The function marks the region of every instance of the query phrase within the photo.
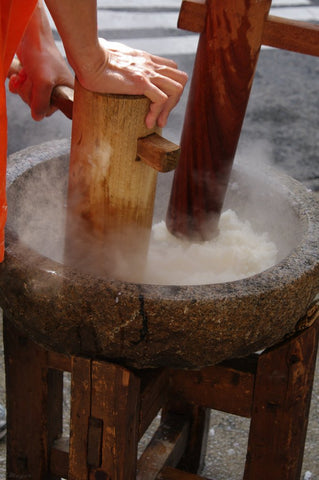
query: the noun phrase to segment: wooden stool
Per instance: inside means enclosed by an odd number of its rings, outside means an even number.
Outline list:
[[[319,320],[282,343],[261,353],[195,371],[166,369],[133,371],[106,361],[74,356],[70,358],[60,354],[48,352],[20,334],[5,319],[4,327],[7,385],[8,430],[7,447],[7,479],[57,480],[62,478],[72,480],[178,480],[201,480],[197,473],[202,467],[205,454],[210,408],[250,418],[251,422],[244,480],[295,480],[300,478],[318,341]],[[63,371],[71,372],[71,396],[70,437],[62,437]],[[137,461],[138,442],[161,408],[162,420],[150,443]],[[312,319],[319,317],[317,306]]]

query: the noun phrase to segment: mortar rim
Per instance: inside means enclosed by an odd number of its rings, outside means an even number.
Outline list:
[[[14,256],[23,264],[27,264],[26,259],[33,258],[36,262],[37,266],[42,265],[43,272],[49,272],[44,267],[48,264],[53,266],[52,271],[56,272],[57,277],[62,277],[66,280],[73,283],[72,278],[76,277],[105,284],[109,289],[128,293],[137,289],[141,292],[145,298],[158,299],[162,301],[182,301],[191,298],[197,301],[207,301],[207,299],[219,301],[235,297],[239,300],[255,295],[259,291],[263,294],[283,289],[295,282],[300,276],[300,262],[296,262],[296,258],[303,258],[304,264],[302,275],[313,275],[317,269],[319,278],[319,200],[308,188],[292,177],[269,166],[265,166],[265,170],[283,185],[286,189],[286,194],[294,201],[293,205],[305,227],[301,241],[289,254],[275,265],[257,274],[230,282],[194,285],[172,285],[140,284],[113,279],[103,278],[80,272],[38,253],[30,247],[14,239],[14,233],[7,227],[6,243],[7,247],[7,257]],[[50,141],[26,148],[9,156],[7,174],[7,189],[22,175],[37,165],[69,153],[69,139]],[[311,262],[317,258],[317,265]],[[33,158],[36,151],[36,159]],[[295,196],[298,191],[298,197]]]

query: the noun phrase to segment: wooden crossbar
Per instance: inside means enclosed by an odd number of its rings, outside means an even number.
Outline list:
[[[265,22],[264,30],[262,40],[262,44],[276,48],[314,56],[319,56],[319,25],[303,21],[298,21],[275,16],[269,15]],[[185,30],[201,33],[204,31],[207,8],[205,3],[196,1],[184,0],[181,7],[178,23],[178,27]]]

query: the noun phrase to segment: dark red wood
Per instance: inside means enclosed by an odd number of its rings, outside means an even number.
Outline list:
[[[306,434],[318,344],[319,321],[283,344],[273,348],[261,355],[258,364],[250,430],[244,480],[300,480]]]
[[[292,337],[257,356],[249,357],[194,371],[141,371],[138,375],[118,365],[73,356],[71,362],[63,356],[50,354],[16,331],[5,319],[4,330],[7,382],[8,434],[7,478],[22,478],[36,480],[58,480],[62,477],[69,480],[110,479],[114,480],[201,479],[196,473],[201,468],[205,453],[209,420],[209,406],[241,415],[252,415],[244,480],[296,480],[300,478],[316,359],[319,331],[318,307],[314,305],[297,325],[303,329]],[[70,439],[60,438],[62,426],[62,375],[64,367],[72,372]],[[162,405],[162,422],[152,441],[141,456],[136,474],[138,437]],[[226,399],[225,392],[236,399],[238,406]],[[180,469],[162,468],[169,465]]]
[[[172,394],[173,398],[184,399],[193,404],[216,410],[223,411],[236,415],[249,418],[251,415],[251,407],[254,390],[254,381],[255,377],[253,372],[246,371],[237,366],[224,366],[221,364],[215,366],[203,368],[199,370],[170,370],[170,376],[172,387]]]
[[[89,476],[89,468],[87,458],[89,448],[88,444],[89,430],[89,419],[91,414],[92,370],[91,366],[92,360],[73,356],[72,361],[71,392],[70,436],[69,455],[69,472],[68,480],[88,480]]]
[[[49,472],[49,458],[51,442],[61,435],[62,423],[62,377],[60,372],[49,371],[47,361],[47,352],[39,347],[19,332],[4,317],[4,340],[5,348],[7,411],[7,479],[41,480],[45,479],[56,480],[61,478]]]
[[[203,477],[186,472],[172,468],[173,467],[164,467],[163,469],[156,478],[156,480],[210,480]]]
[[[135,480],[136,476],[137,449],[138,443],[138,417],[140,398],[140,380],[135,374],[121,366],[101,361],[93,361],[92,366],[92,392],[91,415],[96,419],[100,419],[102,423],[101,454],[101,463],[99,467],[91,469],[89,479],[94,480]]]
[[[265,26],[262,42],[263,44],[308,55],[319,56],[319,26],[317,25],[306,22],[287,19],[274,16],[269,16]]]
[[[183,0],[180,10],[178,22],[178,28],[199,33],[201,33],[205,28],[206,14],[207,8],[205,0],[195,2],[187,0]]]
[[[206,26],[200,37],[181,141],[181,156],[175,174],[167,216],[167,226],[174,235],[204,240],[211,237],[216,230],[248,101],[260,48],[264,24],[271,4],[271,0],[207,0]]]
[[[188,435],[189,424],[186,418],[181,415],[175,415],[171,414],[166,416],[165,422],[162,422],[154,434],[151,440],[138,461],[137,475],[135,480],[155,480],[160,471],[166,466],[170,466],[175,467],[184,453]]]
[[[210,410],[201,406],[201,402],[197,404],[191,400],[182,396],[174,387],[175,378],[171,376],[169,393],[167,402],[163,405],[162,414],[162,422],[166,422],[167,417],[173,414],[187,417],[189,424],[189,433],[183,454],[177,467],[189,472],[194,473],[203,469],[206,451],[210,416]],[[198,385],[194,385],[195,390]]]

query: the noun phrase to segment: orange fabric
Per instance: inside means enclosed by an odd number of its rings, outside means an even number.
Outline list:
[[[0,263],[3,259],[4,255],[4,230],[6,219],[7,210],[6,201],[6,169],[7,147],[7,120],[6,109],[5,82],[8,70],[18,45],[22,37],[27,24],[37,3],[37,0],[0,0],[0,54],[1,58],[0,63]]]

